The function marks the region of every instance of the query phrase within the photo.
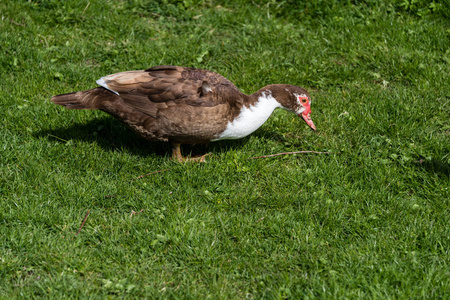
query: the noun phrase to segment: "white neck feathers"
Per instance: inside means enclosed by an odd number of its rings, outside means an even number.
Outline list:
[[[226,129],[220,134],[218,138],[211,140],[216,141],[226,139],[237,139],[242,138],[250,134],[259,128],[271,115],[275,108],[281,107],[280,103],[273,97],[270,91],[264,91],[258,98],[257,102],[253,105],[249,107],[243,107],[240,113],[233,121],[228,123]]]

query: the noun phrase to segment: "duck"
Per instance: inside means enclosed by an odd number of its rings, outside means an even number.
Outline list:
[[[282,108],[292,112],[303,119],[312,130],[317,130],[311,118],[311,97],[305,89],[294,85],[284,84],[275,84],[267,85],[251,95],[244,94],[230,81],[223,76],[213,71],[189,67],[163,65],[149,68],[145,70],[127,71],[105,76],[96,81],[98,87],[87,90],[52,96],[51,101],[68,109],[81,109],[100,110],[110,114],[142,137],[151,141],[170,142],[172,146],[172,158],[177,161],[196,160],[204,161],[204,156],[197,158],[183,158],[180,147],[183,144],[207,144],[211,142],[244,138],[262,126],[276,108]]]

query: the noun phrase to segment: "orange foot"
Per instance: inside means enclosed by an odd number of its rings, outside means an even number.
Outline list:
[[[179,143],[172,143],[173,145],[172,152],[173,150],[172,159],[173,160],[175,160],[181,163],[188,162],[199,162],[204,163],[206,162],[205,159],[207,155],[210,155],[208,153],[201,156],[191,157],[183,157],[181,153],[180,145],[182,145]]]

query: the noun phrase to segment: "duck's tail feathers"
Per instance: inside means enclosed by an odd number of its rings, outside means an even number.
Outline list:
[[[64,106],[67,109],[100,109],[103,102],[113,97],[117,97],[117,95],[106,89],[102,87],[98,87],[90,90],[76,92],[65,94],[57,95],[52,97],[51,101],[58,105]]]

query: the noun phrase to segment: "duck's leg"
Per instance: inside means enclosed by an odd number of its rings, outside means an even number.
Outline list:
[[[172,150],[173,151],[172,155],[172,159],[182,163],[186,161],[199,162],[205,162],[205,158],[208,154],[196,157],[184,158],[181,153],[181,147],[180,149],[181,144],[179,143],[172,142],[173,147]]]
[[[178,143],[173,142],[172,145],[173,146],[172,149],[173,153],[172,154],[172,159],[177,161],[181,163],[184,161],[182,156],[180,147],[181,145],[182,144]]]

